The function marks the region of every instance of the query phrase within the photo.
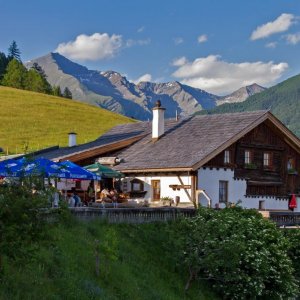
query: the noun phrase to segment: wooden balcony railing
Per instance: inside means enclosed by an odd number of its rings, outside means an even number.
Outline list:
[[[269,214],[269,218],[277,224],[277,226],[295,226],[300,225],[300,212],[271,212],[270,210]]]

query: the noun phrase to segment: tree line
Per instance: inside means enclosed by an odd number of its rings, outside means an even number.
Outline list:
[[[0,51],[0,85],[21,89],[26,90],[48,94],[61,97],[72,99],[72,93],[67,86],[62,92],[60,86],[51,86],[47,80],[47,76],[41,66],[35,62],[29,70],[24,65],[21,60],[21,53],[15,41],[13,41],[8,49],[8,55]]]

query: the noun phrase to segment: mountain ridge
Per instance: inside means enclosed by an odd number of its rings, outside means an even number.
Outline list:
[[[267,89],[255,83],[253,83],[253,84],[242,87],[241,88],[226,96],[221,97],[218,101],[217,99],[217,106],[227,103],[233,103],[242,102],[246,100],[249,97],[253,95],[261,92]]]
[[[288,79],[274,86],[267,89],[260,93],[251,96],[243,102],[238,103],[224,104],[207,111],[199,112],[202,113],[207,113],[211,114],[218,113],[225,113],[260,110],[265,109],[269,110],[296,135],[300,137],[300,88],[300,74]]]
[[[51,85],[60,86],[63,90],[66,86],[71,90],[73,97],[87,103],[92,104],[129,117],[142,120],[147,120],[152,118],[152,108],[156,100],[160,99],[163,103],[166,110],[166,118],[174,117],[177,113],[183,117],[188,116],[200,111],[213,108],[224,98],[207,92],[201,89],[191,87],[176,81],[163,83],[145,82],[134,83],[129,81],[126,77],[115,71],[111,70],[105,71],[91,70],[66,58],[58,53],[50,53],[46,55],[32,60],[26,63],[27,68],[31,67],[34,62],[38,63],[44,70],[48,80]],[[231,101],[242,101],[236,96],[231,96]],[[244,92],[243,97],[246,97]]]

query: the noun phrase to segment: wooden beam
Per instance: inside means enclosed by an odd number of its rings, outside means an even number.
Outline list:
[[[188,168],[184,167],[180,168],[173,168],[168,167],[164,168],[158,168],[140,169],[121,169],[123,168],[117,169],[121,172],[126,174],[131,173],[135,174],[138,173],[153,173],[170,172],[187,172],[192,171],[192,168]]]
[[[197,190],[196,182],[196,178],[195,174],[191,174],[191,200],[193,203],[196,209],[198,207],[198,203],[196,201],[196,188]]]
[[[184,190],[189,200],[192,202],[192,198],[190,194],[188,192],[186,188],[184,188]],[[184,186],[184,184],[180,176],[179,175],[177,176],[181,185]]]

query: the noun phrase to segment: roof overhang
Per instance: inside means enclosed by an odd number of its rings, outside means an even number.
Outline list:
[[[171,168],[165,167],[167,168],[156,168],[138,169],[118,169],[118,171],[119,171],[126,174],[127,173],[153,173],[170,172],[188,172],[193,171],[193,169],[189,167],[190,168],[184,167],[176,167],[178,168],[170,167]]]
[[[143,135],[136,136],[125,140],[117,141],[119,142],[110,143],[103,145],[97,146],[87,149],[60,156],[54,158],[52,159],[56,161],[59,160],[65,161],[63,160],[69,160],[73,162],[75,162],[94,157],[104,154],[108,152],[118,150],[126,147],[134,143],[144,137],[147,134],[143,134]]]

